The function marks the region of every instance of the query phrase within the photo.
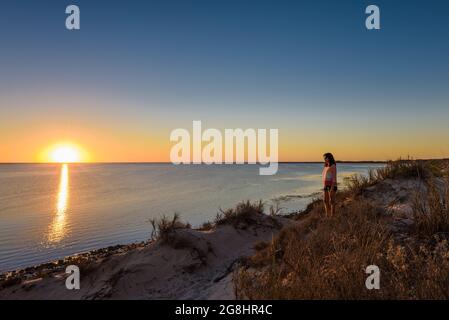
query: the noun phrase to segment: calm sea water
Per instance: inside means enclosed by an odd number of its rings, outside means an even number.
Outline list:
[[[321,187],[321,164],[280,164],[278,173],[273,176],[258,176],[259,167],[254,165],[224,165],[208,166],[204,165],[176,166],[169,164],[71,164],[67,165],[47,164],[2,164],[0,168],[0,272],[30,266],[60,258],[65,256],[111,245],[122,244],[147,240],[151,231],[148,219],[178,212],[184,220],[195,226],[215,217],[218,209],[232,207],[241,200],[264,200],[268,205],[278,201],[284,213],[304,208]],[[354,173],[366,174],[370,168],[379,167],[374,164],[339,164],[339,179]]]

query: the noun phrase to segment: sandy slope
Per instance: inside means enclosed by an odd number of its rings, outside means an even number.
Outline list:
[[[28,280],[7,286],[0,291],[0,299],[235,299],[232,278],[232,271],[239,258],[253,254],[253,245],[260,240],[268,241],[283,225],[295,223],[289,219],[278,217],[273,218],[262,214],[253,214],[253,224],[235,227],[230,225],[219,226],[209,231],[201,231],[189,229],[178,229],[176,235],[183,247],[163,244],[159,241],[125,250],[121,250],[105,257],[91,257],[87,268],[81,266],[81,290],[67,290],[65,284],[64,265],[55,271],[47,271],[45,276],[31,276]],[[38,267],[35,275],[41,273]]]

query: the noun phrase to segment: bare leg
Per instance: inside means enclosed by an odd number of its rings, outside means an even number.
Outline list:
[[[332,190],[328,193],[330,194],[329,199],[331,211],[331,216],[334,216],[335,214],[336,197],[336,191],[334,190]]]
[[[328,191],[324,191],[323,197],[325,212],[325,216],[328,217],[331,208],[330,207],[330,196]]]

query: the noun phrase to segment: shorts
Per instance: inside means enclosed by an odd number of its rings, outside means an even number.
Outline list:
[[[327,191],[327,192],[331,191],[331,186],[325,186],[323,189],[323,191]],[[337,192],[335,191],[337,191],[337,186],[335,186],[333,187],[333,191]]]

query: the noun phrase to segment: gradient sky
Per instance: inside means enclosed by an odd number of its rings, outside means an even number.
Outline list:
[[[384,160],[407,156],[422,158],[449,157],[449,1],[256,1],[252,0],[202,1],[158,1],[42,0],[38,1],[2,0],[0,4],[0,162],[39,162],[42,151],[55,143],[68,141],[79,145],[89,153],[91,161],[169,161],[169,133],[176,128],[191,128],[193,120],[201,120],[205,128],[279,128],[280,161],[320,161],[323,153],[331,150],[339,160]],[[65,30],[65,6],[76,3],[81,9],[81,31]],[[381,9],[381,31],[368,31],[365,27],[365,7],[376,3]]]

